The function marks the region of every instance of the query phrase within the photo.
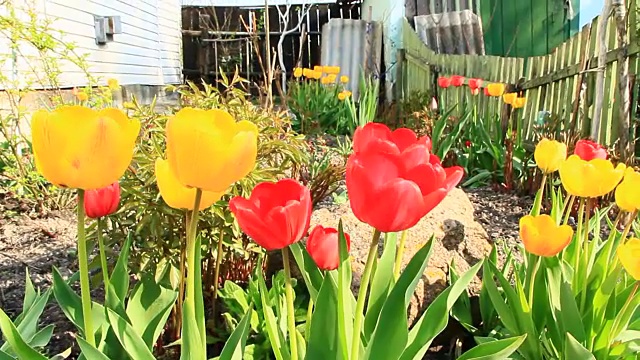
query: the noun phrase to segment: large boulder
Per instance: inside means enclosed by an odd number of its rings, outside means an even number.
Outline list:
[[[406,266],[415,253],[433,236],[435,242],[428,266],[416,289],[409,308],[409,320],[411,325],[426,308],[447,286],[447,276],[450,264],[454,261],[457,271],[461,273],[467,270],[491,252],[491,245],[488,235],[480,224],[475,221],[473,205],[462,189],[454,189],[442,202],[413,228],[408,231],[402,265]],[[351,251],[354,285],[352,289],[357,294],[362,273],[363,273],[373,229],[368,225],[360,222],[352,212],[348,203],[338,205],[333,205],[316,210],[312,217],[312,226],[319,224],[326,226],[336,227],[342,218],[344,230],[351,235]],[[477,293],[480,287],[480,280],[477,276],[471,284],[471,293]],[[379,249],[383,248],[380,242]]]

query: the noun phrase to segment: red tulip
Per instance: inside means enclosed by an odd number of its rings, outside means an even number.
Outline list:
[[[469,79],[468,81],[468,85],[472,90],[476,90],[480,88],[483,82],[483,80],[481,79]]]
[[[438,80],[438,86],[442,88],[448,88],[451,84],[451,79],[446,77],[439,77]]]
[[[469,148],[469,146],[470,148],[472,144],[470,140],[466,140],[465,143],[465,147]]]
[[[346,184],[352,210],[357,218],[382,232],[397,232],[411,228],[423,217],[442,201],[449,191],[458,184],[463,175],[463,169],[457,166],[445,169],[437,156],[430,154],[429,147],[419,140],[414,140],[411,144],[378,139],[383,131],[378,128],[385,125],[369,123],[354,134],[354,152],[348,159],[346,173]],[[403,133],[411,130],[399,128],[395,133],[402,129]],[[408,139],[409,135],[403,135],[402,139]],[[417,138],[413,133],[413,139]]]
[[[588,139],[578,140],[575,146],[574,154],[578,155],[582,160],[589,161],[593,159],[607,159],[608,155],[607,150],[601,145]]]
[[[114,182],[114,183],[103,188],[90,190],[85,190],[84,201],[84,207],[86,215],[90,218],[98,218],[110,215],[116,212],[118,208],[120,200],[120,187],[118,182]]]
[[[368,123],[367,125],[357,128],[354,134],[353,141],[353,148],[354,152],[365,152],[372,148],[393,154],[400,154],[412,146],[420,144],[425,146],[429,153],[432,149],[432,140],[426,135],[422,137],[418,138],[415,132],[406,128],[399,128],[392,132],[387,126],[381,123]]]
[[[337,269],[340,261],[339,250],[339,233],[337,229],[333,228],[326,228],[318,224],[310,233],[307,243],[307,251],[320,269],[325,270],[333,270]],[[349,234],[345,233],[344,234],[347,245],[347,251],[350,251],[350,238]]]
[[[457,87],[464,85],[465,77],[459,75],[455,75],[451,77],[451,85]]]
[[[229,208],[236,218],[241,229],[259,245],[268,250],[276,250],[284,248],[300,240],[305,234],[309,228],[312,209],[310,190],[295,180],[291,179],[284,179],[275,183],[271,182],[262,182],[255,187],[248,199],[238,196],[234,197],[229,203]]]
[[[484,92],[483,90],[485,96],[490,96],[489,92],[487,87],[485,87],[484,90]]]

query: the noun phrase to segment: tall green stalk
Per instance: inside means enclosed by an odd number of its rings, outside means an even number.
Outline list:
[[[355,360],[359,359],[360,343],[360,337],[362,322],[364,315],[363,313],[365,301],[374,261],[377,254],[378,243],[381,233],[379,230],[375,229],[373,234],[363,275],[361,279],[360,284],[356,306],[352,340],[351,349],[351,359]]]
[[[108,293],[108,290],[110,287],[109,273],[105,249],[103,237],[103,230],[104,226],[102,218],[97,218],[97,237],[98,241],[100,258],[103,276],[104,287],[105,291],[105,300]]]
[[[85,340],[91,345],[95,347],[95,336],[92,319],[89,275],[88,264],[88,258],[86,242],[85,224],[84,197],[85,193],[83,189],[78,189],[77,223],[78,255],[82,307],[83,311],[84,331]]]
[[[289,251],[288,247],[282,248],[282,253],[285,275],[285,293],[287,305],[287,319],[289,336],[291,357],[292,360],[298,360],[297,337],[295,323],[295,314],[292,281],[290,267],[290,262],[288,253]]]

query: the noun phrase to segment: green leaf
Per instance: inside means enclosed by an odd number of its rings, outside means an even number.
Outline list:
[[[250,328],[249,324],[251,319],[252,309],[249,309],[243,317],[225,344],[219,359],[222,360],[242,360],[246,343]]]
[[[394,277],[393,273],[396,254],[397,233],[385,233],[385,246],[377,266],[371,285],[364,325],[364,334],[365,340],[368,340],[375,329],[380,313],[389,293]]]
[[[399,358],[401,354],[398,350],[405,348],[408,338],[408,330],[407,317],[406,313],[408,304],[420,279],[423,275],[427,265],[429,256],[433,247],[434,240],[433,235],[430,240],[414,255],[392,289],[381,311],[379,320],[377,325],[366,348],[365,358],[372,359],[372,358],[390,360]]]
[[[338,286],[337,290],[338,300],[338,336],[341,341],[342,356],[346,359],[348,358],[348,349],[351,349],[351,342],[353,335],[353,327],[354,317],[352,303],[353,294],[351,290],[352,277],[351,268],[351,263],[347,247],[347,244],[342,225],[342,220],[340,220],[338,228],[339,234],[339,248],[340,262],[338,270]]]
[[[157,283],[153,274],[143,274],[142,278],[136,285],[131,294],[126,311],[131,323],[131,325],[138,335],[142,337],[148,348],[152,349],[163,330],[166,322],[169,316],[178,296],[178,292],[172,289]],[[168,276],[170,272],[165,272],[165,285],[169,285]]]
[[[77,337],[76,339],[83,355],[84,355],[85,359],[98,360],[110,360],[109,358],[81,337]]]
[[[31,344],[33,338],[37,331],[38,323],[41,316],[50,298],[51,291],[47,290],[44,294],[35,298],[26,313],[21,314],[22,319],[16,327],[18,331],[25,340]],[[8,350],[4,345],[1,350]]]
[[[35,334],[29,342],[30,346],[37,348],[41,348],[46,346],[49,342],[53,334],[54,329],[54,325],[50,324],[39,331]]]
[[[16,360],[16,359],[5,352],[0,350],[0,360]]]
[[[448,315],[451,309],[461,294],[466,291],[468,286],[474,278],[484,262],[481,261],[476,264],[465,273],[461,278],[439,295],[429,306],[409,333],[409,343],[406,347],[400,358],[401,360],[420,359],[424,356],[434,338],[444,330],[448,323]]]
[[[268,292],[264,279],[264,275],[262,270],[261,261],[258,261],[258,279],[262,308],[264,314],[268,338],[275,356],[277,360],[284,360],[283,354],[281,350],[283,349],[285,345],[281,340],[281,333],[278,326],[277,321],[270,303],[267,298]]]
[[[143,340],[135,331],[131,325],[113,310],[107,308],[107,312],[110,324],[122,346],[132,359],[141,360],[155,360],[154,356]]]
[[[460,356],[457,360],[505,360],[516,351],[524,341],[527,336],[526,334],[520,336],[483,343],[471,349]]]
[[[202,278],[201,257],[201,240],[200,236],[196,236],[195,247],[195,285],[195,307],[196,323],[198,327],[198,331],[201,337],[201,342],[205,347],[206,343],[206,336],[205,319]]]
[[[577,341],[571,334],[567,333],[566,336],[565,348],[564,355],[563,359],[568,360],[573,360],[577,359],[584,360],[596,360],[592,353]]]
[[[300,242],[290,245],[289,247],[301,272],[306,285],[312,299],[315,301],[321,286],[323,285],[324,276],[306,250],[302,246]]]
[[[548,326],[557,327],[558,334],[571,333],[580,343],[586,339],[582,318],[570,286],[563,277],[560,266],[546,267],[547,285],[550,303],[555,321]]]
[[[132,234],[130,231],[122,248],[110,279],[110,284],[114,289],[119,300],[124,301],[129,290],[129,284],[130,280],[129,275],[128,265],[130,250],[132,242]]]
[[[27,312],[32,306],[36,300],[38,295],[32,282],[29,275],[29,270],[30,269],[26,268],[25,283],[25,294],[23,304],[23,314]],[[16,325],[19,325],[19,321],[16,319]]]
[[[40,360],[47,360],[47,358],[28,345],[22,337],[9,317],[0,308],[0,329],[6,342],[10,344],[12,351],[17,354],[19,359]]]
[[[330,276],[326,276],[317,298],[317,302],[312,317],[309,341],[307,345],[307,355],[305,360],[345,359],[342,354],[349,349],[344,349],[345,340],[341,339],[337,331],[327,331],[327,329],[338,329],[338,290],[335,282]]]

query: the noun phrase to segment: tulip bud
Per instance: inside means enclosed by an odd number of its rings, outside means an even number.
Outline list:
[[[114,183],[103,188],[85,191],[84,202],[84,207],[86,215],[90,218],[98,218],[110,215],[117,211],[120,199],[120,187],[118,182],[114,182]]]

